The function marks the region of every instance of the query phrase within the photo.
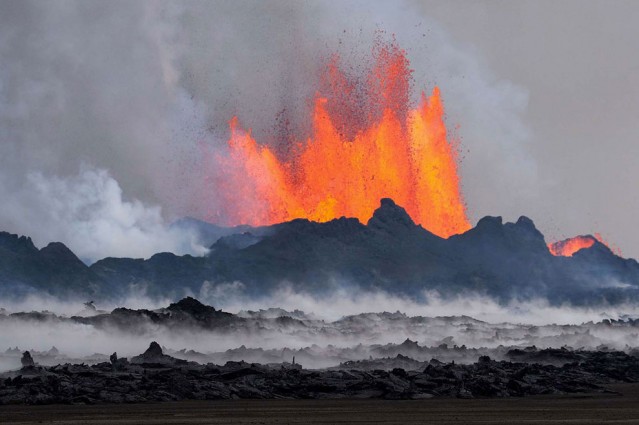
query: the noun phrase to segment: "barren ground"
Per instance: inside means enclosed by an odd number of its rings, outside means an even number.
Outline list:
[[[258,400],[173,402],[165,403],[118,405],[69,406],[65,405],[41,406],[0,406],[0,424],[84,424],[88,425],[125,424],[340,424],[345,423],[414,424],[510,424],[514,423],[539,424],[562,424],[639,423],[639,384],[625,384],[609,387],[623,395],[607,394],[533,397],[518,399],[491,399],[471,400],[443,399],[416,401],[352,400]]]

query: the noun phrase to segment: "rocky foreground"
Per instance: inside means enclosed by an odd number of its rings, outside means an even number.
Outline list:
[[[524,362],[548,354],[539,349],[521,356],[522,362],[495,361],[484,355],[474,364],[445,364],[433,359],[421,370],[409,370],[397,368],[392,370],[368,369],[364,360],[357,365],[346,363],[337,368],[322,370],[304,370],[299,364],[287,363],[264,365],[241,362],[228,362],[223,366],[196,363],[174,358],[163,353],[161,347],[154,341],[146,352],[129,360],[112,355],[110,361],[93,365],[69,364],[47,367],[36,366],[28,352],[23,355],[23,366],[20,370],[0,374],[0,404],[105,403],[128,403],[156,401],[233,399],[270,399],[281,398],[304,399],[347,398],[417,399],[439,397],[475,398],[488,397],[518,397],[532,395],[606,391],[604,385],[623,382],[639,382],[639,358],[620,352],[581,352],[577,360],[558,366]],[[407,364],[412,364],[409,359],[398,359]],[[372,359],[371,366],[379,361]]]

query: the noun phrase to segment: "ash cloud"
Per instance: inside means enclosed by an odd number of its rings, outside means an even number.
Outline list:
[[[33,189],[34,180],[48,180],[71,190],[85,173],[82,167],[105,171],[121,189],[124,202],[146,205],[150,212],[138,214],[136,208],[119,209],[117,203],[105,210],[135,215],[125,219],[139,226],[130,232],[144,234],[158,243],[140,242],[143,246],[160,246],[179,251],[189,241],[178,241],[158,223],[158,213],[165,223],[186,215],[204,218],[219,199],[215,183],[217,169],[203,158],[219,152],[224,154],[228,120],[236,114],[244,126],[252,128],[258,140],[278,146],[282,130],[303,136],[309,117],[309,100],[315,92],[314,80],[329,55],[337,51],[353,66],[368,57],[376,34],[381,30],[407,50],[415,72],[415,96],[437,84],[443,89],[449,128],[458,132],[464,147],[471,150],[462,163],[465,191],[473,216],[495,211],[507,213],[502,199],[534,194],[535,164],[526,155],[525,143],[530,134],[522,119],[528,97],[525,88],[495,78],[474,49],[456,42],[441,26],[429,19],[410,2],[395,4],[354,2],[191,2],[177,5],[170,2],[56,2],[7,1],[0,4],[0,137],[0,179],[5,212],[0,215],[0,229],[28,234],[38,241],[45,241],[53,235],[84,256],[128,255],[134,242],[107,243],[89,247],[77,238],[78,228],[53,230],[31,224],[23,212],[25,192]],[[51,224],[54,220],[47,202],[34,202],[41,211],[29,214]],[[158,228],[158,235],[152,238],[145,229]],[[150,248],[140,248],[140,255],[146,256]],[[68,219],[57,226],[74,226]],[[88,213],[96,217],[106,209]]]

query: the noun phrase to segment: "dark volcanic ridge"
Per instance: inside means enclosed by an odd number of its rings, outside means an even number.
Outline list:
[[[158,343],[153,342],[145,352],[128,360],[113,353],[108,361],[89,366],[84,364],[68,364],[46,367],[35,365],[28,352],[23,355],[23,366],[20,370],[0,374],[0,404],[39,404],[68,403],[81,404],[187,400],[244,399],[301,399],[350,398],[420,399],[438,397],[518,397],[530,395],[590,392],[603,392],[608,384],[623,382],[639,382],[639,358],[620,352],[560,352],[531,349],[512,354],[518,361],[495,361],[484,355],[473,364],[445,363],[433,359],[425,365],[406,357],[343,364],[331,370],[306,370],[296,362],[265,365],[243,362],[227,362],[223,366],[190,362],[165,355]],[[537,364],[535,359],[557,357],[564,363],[560,366]],[[379,367],[398,364],[409,367],[396,367],[389,371]]]
[[[0,232],[0,294],[8,299],[31,294],[49,294],[60,297],[90,297],[97,300],[120,299],[133,291],[153,297],[167,297],[178,299],[186,295],[200,293],[203,287],[210,291],[224,284],[239,283],[246,297],[266,296],[286,282],[298,290],[318,297],[344,285],[357,290],[379,290],[420,300],[426,291],[436,291],[444,296],[475,293],[492,297],[503,303],[534,298],[543,298],[555,305],[606,305],[637,301],[639,297],[639,265],[635,260],[621,258],[599,242],[568,257],[555,257],[549,251],[543,236],[528,218],[522,217],[514,223],[503,223],[501,217],[485,217],[466,233],[442,239],[413,222],[404,209],[389,199],[384,200],[366,225],[353,218],[340,218],[323,224],[300,219],[271,226],[252,228],[245,226],[227,229],[192,220],[183,220],[175,225],[179,228],[195,228],[211,245],[209,255],[198,257],[159,253],[148,259],[105,258],[88,267],[61,243],[52,243],[41,249],[36,248],[30,238]]]

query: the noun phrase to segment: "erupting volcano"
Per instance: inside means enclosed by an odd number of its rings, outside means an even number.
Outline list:
[[[390,197],[405,208],[415,222],[441,237],[447,237],[470,229],[458,176],[456,142],[448,136],[444,120],[444,110],[440,90],[435,86],[430,96],[423,94],[417,107],[410,106],[412,74],[406,52],[393,43],[377,43],[373,53],[373,64],[363,77],[350,75],[344,71],[338,55],[329,60],[314,101],[311,136],[305,141],[293,141],[289,154],[279,154],[267,145],[258,143],[249,131],[242,130],[236,117],[230,123],[229,155],[216,158],[224,170],[221,195],[225,200],[213,215],[215,220],[226,219],[228,224],[266,225],[301,218],[324,222],[343,216],[355,217],[364,223],[371,217],[381,198]]]
[[[329,58],[318,82],[309,125],[311,135],[303,141],[288,132],[282,137],[288,148],[279,150],[268,144],[257,142],[251,131],[242,128],[237,117],[231,119],[227,155],[215,155],[213,167],[221,172],[215,182],[217,198],[221,200],[207,218],[211,221],[228,225],[248,224],[254,226],[269,225],[302,218],[322,223],[343,216],[357,218],[364,223],[369,220],[382,198],[391,198],[404,208],[414,221],[433,233],[444,238],[467,231],[471,227],[462,194],[457,159],[457,141],[448,134],[444,119],[444,108],[440,89],[436,85],[429,96],[423,92],[417,105],[411,105],[410,95],[413,84],[412,71],[405,51],[392,42],[377,41],[373,49],[371,66],[364,69],[344,66],[338,54]],[[548,244],[549,251],[556,256],[571,256],[579,250],[593,246],[596,241],[608,246],[599,235],[576,237]]]

